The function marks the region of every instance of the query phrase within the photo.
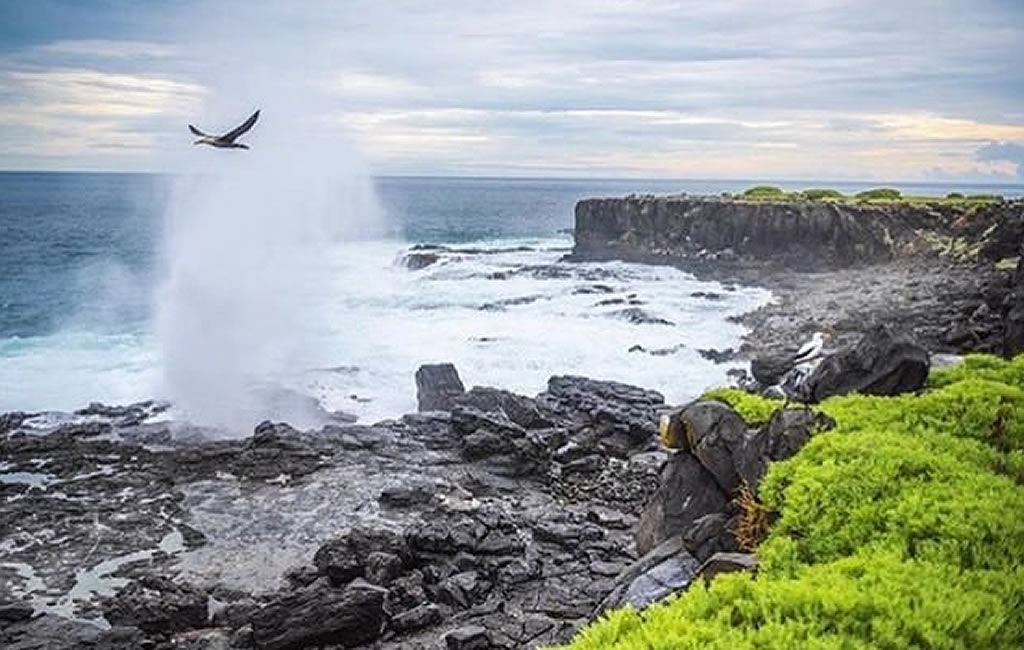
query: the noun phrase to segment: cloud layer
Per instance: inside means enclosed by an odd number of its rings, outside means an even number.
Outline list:
[[[786,1],[723,0],[715,3],[593,0],[521,0],[517,3],[324,1],[251,3],[234,0],[157,5],[125,15],[116,0],[99,0],[71,27],[49,28],[41,16],[81,13],[81,4],[49,0],[26,9],[0,36],[0,168],[173,168],[176,150],[188,146],[181,127],[189,121],[226,126],[258,104],[272,125],[275,113],[348,133],[378,173],[618,175],[711,177],[1001,180],[1018,178],[1024,127],[1024,6],[1012,0]]]

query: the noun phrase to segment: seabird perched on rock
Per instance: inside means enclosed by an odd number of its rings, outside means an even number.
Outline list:
[[[819,331],[813,334],[811,340],[804,344],[797,352],[793,360],[794,366],[814,359],[821,354],[824,344],[824,333]]]
[[[219,148],[231,148],[250,149],[247,145],[235,142],[236,139],[250,130],[256,122],[260,114],[260,110],[256,110],[247,120],[237,127],[226,133],[218,136],[212,136],[203,132],[190,123],[188,126],[189,130],[195,135],[200,137],[194,143],[195,145],[204,144]]]

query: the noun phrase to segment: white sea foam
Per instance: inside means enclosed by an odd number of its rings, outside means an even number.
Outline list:
[[[477,242],[474,247],[506,248],[529,245],[533,250],[480,255],[447,254],[440,262],[419,271],[409,271],[397,262],[408,246],[395,240],[336,243],[322,251],[325,272],[320,286],[306,288],[277,308],[294,310],[283,321],[280,314],[252,312],[251,319],[269,318],[275,328],[299,321],[300,327],[278,333],[287,345],[290,335],[307,352],[288,367],[252,366],[265,374],[255,378],[314,395],[328,408],[352,412],[369,421],[416,410],[413,373],[421,363],[454,361],[467,385],[492,385],[531,394],[541,391],[552,374],[576,374],[627,382],[662,391],[672,403],[691,398],[707,387],[723,383],[730,364],[716,365],[699,357],[698,349],[736,347],[744,330],[726,318],[750,310],[770,297],[766,291],[744,287],[728,292],[716,283],[701,282],[676,269],[614,262],[599,264],[557,264],[568,239]],[[118,336],[60,334],[22,342],[13,350],[0,346],[0,385],[12,387],[0,394],[0,409],[76,408],[95,400],[121,403],[165,395],[158,390],[162,353],[153,335]],[[594,306],[600,301],[630,296],[643,303],[637,307],[674,325],[637,325],[611,315],[627,305]],[[629,349],[637,344],[648,350],[682,347],[662,357]],[[554,278],[537,277],[523,268],[555,268]],[[612,293],[577,293],[596,284],[608,286]],[[699,291],[719,293],[718,301],[690,295]],[[505,302],[504,308],[480,309]],[[212,359],[224,359],[213,349]]]

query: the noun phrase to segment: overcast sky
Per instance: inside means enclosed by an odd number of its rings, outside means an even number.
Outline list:
[[[345,138],[375,173],[812,179],[1020,181],[1024,178],[1024,0],[719,0],[699,2],[581,0],[281,1],[6,0],[0,3],[0,169],[174,170],[192,144],[184,124],[225,131],[258,106],[264,115],[252,136],[257,147],[260,130],[314,125],[324,137]]]

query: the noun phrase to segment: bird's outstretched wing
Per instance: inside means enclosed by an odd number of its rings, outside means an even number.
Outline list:
[[[251,129],[256,122],[260,114],[260,110],[257,110],[244,122],[236,128],[221,136],[220,139],[231,142]]]
[[[202,137],[210,137],[209,135],[203,132],[193,125],[189,124],[188,127],[191,133],[197,136]]]

